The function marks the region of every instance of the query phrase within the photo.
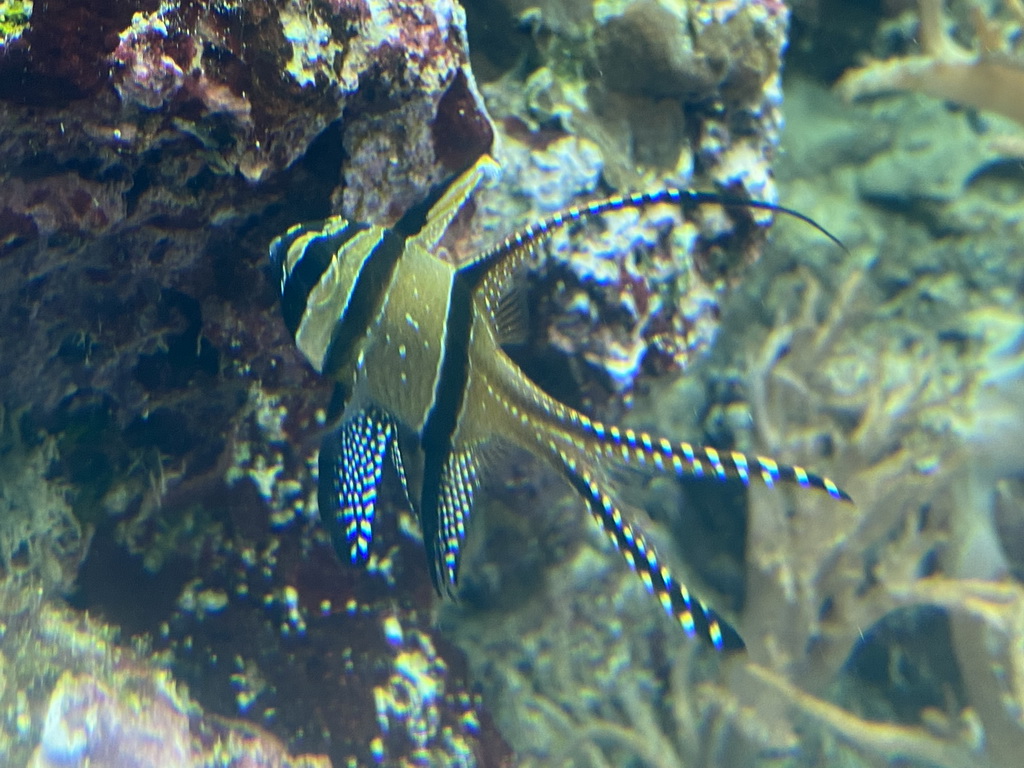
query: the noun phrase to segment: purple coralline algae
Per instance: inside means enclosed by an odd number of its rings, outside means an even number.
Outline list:
[[[214,718],[200,719],[201,713],[182,696],[167,673],[140,668],[118,670],[110,683],[104,683],[89,674],[64,673],[53,690],[44,716],[40,741],[28,764],[29,768],[55,768],[72,765],[118,768],[295,768],[331,768],[327,756],[306,755],[291,757],[280,742],[250,725]]]
[[[166,765],[186,766],[191,763],[188,718],[185,712],[174,703],[167,690],[142,692],[125,687],[115,691],[87,675],[77,676],[66,672],[58,682],[51,696],[44,719],[40,744],[29,763],[34,768],[72,764],[121,765],[130,768]]]
[[[220,114],[229,119],[230,145],[217,148],[222,161],[253,182],[290,165],[330,122],[345,115],[351,131],[371,113],[360,113],[359,104],[372,81],[379,90],[374,99],[390,99],[394,104],[378,103],[381,115],[415,106],[424,123],[418,136],[406,136],[404,171],[409,172],[409,160],[419,159],[421,173],[438,161],[450,162],[462,152],[485,149],[490,130],[468,73],[460,11],[451,1],[431,3],[318,2],[291,0],[262,8],[229,2],[211,5],[165,3],[152,13],[136,12],[111,55],[112,81],[123,103],[178,116],[175,125],[181,131],[202,133],[204,122]],[[461,99],[469,146],[432,146],[433,118],[450,121],[441,104],[444,96]],[[349,132],[350,152],[360,142]],[[441,148],[440,159],[428,151]]]

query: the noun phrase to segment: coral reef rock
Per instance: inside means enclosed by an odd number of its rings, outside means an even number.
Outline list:
[[[501,134],[495,154],[505,170],[500,185],[478,194],[479,233],[505,230],[510,222],[533,221],[554,210],[606,191],[648,189],[666,185],[712,187],[743,197],[772,200],[777,196],[771,172],[781,118],[780,63],[786,40],[787,9],[780,3],[741,0],[711,3],[660,2],[656,0],[549,2],[503,1],[499,3],[467,3],[472,32],[474,16],[486,14],[491,35],[505,18],[508,39],[515,40],[517,29],[529,29],[518,55],[496,46],[473,50],[482,90]],[[559,242],[538,276],[547,338],[576,365],[574,378],[598,401],[630,392],[642,372],[680,368],[709,343],[717,326],[715,316],[724,292],[759,252],[770,215],[708,207],[685,217],[669,209],[608,222],[609,233],[592,230],[568,243]]]
[[[255,726],[205,714],[173,680],[165,667],[137,651],[117,645],[113,628],[80,616],[66,607],[42,599],[36,586],[6,578],[0,585],[4,630],[0,638],[0,663],[4,672],[0,701],[4,715],[0,729],[0,750],[6,765],[28,765],[34,768],[80,765],[155,768],[172,765],[199,768],[218,766],[265,766],[269,768],[329,768],[331,762],[324,756],[308,755],[290,756],[281,742]]]

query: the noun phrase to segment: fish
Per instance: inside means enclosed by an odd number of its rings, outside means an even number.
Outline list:
[[[514,309],[515,283],[521,268],[555,232],[613,211],[673,203],[687,211],[705,204],[735,204],[786,213],[807,222],[839,242],[813,220],[794,210],[762,201],[734,200],[720,194],[677,188],[612,197],[568,209],[531,224],[457,266],[437,256],[439,241],[479,184],[498,175],[497,162],[485,155],[462,173],[438,186],[390,227],[351,221],[339,216],[292,226],[270,244],[270,262],[280,290],[283,321],[302,355],[316,372],[335,381],[335,394],[319,456],[318,505],[338,555],[357,564],[369,559],[385,465],[393,466],[409,506],[417,514],[435,590],[456,597],[461,555],[489,455],[511,444],[541,459],[567,480],[644,585],[683,630],[726,652],[745,647],[739,632],[677,578],[649,540],[640,522],[617,499],[609,477],[615,468],[774,485],[787,482],[849,503],[849,495],[826,477],[764,457],[683,442],[599,421],[553,398],[526,376],[502,347],[521,330],[521,314]]]

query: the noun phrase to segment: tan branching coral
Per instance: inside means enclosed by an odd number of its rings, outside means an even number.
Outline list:
[[[952,450],[914,433],[929,411],[947,399],[950,387],[935,376],[937,352],[916,339],[909,353],[902,347],[909,339],[892,333],[887,341],[882,329],[867,322],[857,303],[862,273],[853,273],[821,320],[820,289],[807,274],[798,278],[804,285],[803,307],[793,319],[780,321],[749,363],[748,383],[753,421],[758,427],[760,444],[785,457],[804,456],[820,467],[823,446],[832,446],[835,470],[856,501],[856,509],[831,508],[815,499],[755,493],[748,535],[748,607],[743,631],[768,637],[765,660],[777,668],[797,673],[815,690],[833,678],[865,631],[898,605],[883,587],[889,580],[876,579],[873,586],[861,560],[869,548],[880,552],[875,573],[885,570],[897,582],[912,580],[921,562],[943,534],[940,528],[919,531],[912,523],[913,512],[931,504],[940,507],[944,484],[929,470],[938,455],[944,467]],[[880,350],[873,358],[863,354],[872,345]],[[816,653],[806,657],[804,650],[814,641]],[[837,425],[853,422],[856,426],[846,431]],[[831,607],[822,619],[822,606],[827,600]]]
[[[765,638],[740,677],[759,679],[771,691],[747,695],[767,702],[780,694],[798,710],[859,751],[886,759],[906,758],[947,767],[1016,765],[1024,728],[1024,587],[1008,577],[992,515],[992,491],[999,476],[1020,471],[1020,450],[1008,450],[985,416],[1007,391],[1018,391],[1021,375],[1020,341],[1024,325],[1005,309],[979,307],[958,324],[971,339],[964,350],[951,348],[926,326],[906,318],[907,304],[875,305],[863,273],[855,270],[827,305],[815,278],[800,271],[782,279],[804,294],[803,306],[790,317],[782,317],[747,365],[750,400],[762,447],[779,456],[820,466],[832,459],[832,473],[856,500],[856,509],[837,512],[803,495],[755,494],[748,536],[748,598],[741,625],[747,635]],[[890,613],[926,607],[941,608],[950,617],[950,641],[965,688],[962,701],[919,712],[920,726],[867,719],[836,704],[825,697],[861,639]],[[1006,424],[1019,424],[1024,418],[1015,399],[1000,412]]]
[[[919,0],[921,54],[874,62],[845,73],[836,86],[840,94],[850,100],[892,91],[914,91],[967,106],[1000,114],[1024,125],[1024,58],[1020,54],[1020,32],[1024,24],[1024,4],[1019,0],[1004,0],[1006,22],[986,17],[978,7],[973,7],[971,21],[978,44],[977,50],[967,50],[953,41],[943,28],[942,0]]]
[[[842,739],[891,761],[903,761],[911,759],[946,768],[982,768],[989,765],[980,754],[976,721],[968,714],[951,734],[937,734],[921,728],[868,720],[857,716],[838,706],[808,694],[792,684],[783,676],[755,664],[750,664],[747,669],[753,676],[769,686],[775,694],[780,694],[803,713],[819,723]]]
[[[970,706],[951,714],[929,711],[921,713],[927,727],[916,727],[866,719],[802,690],[783,675],[754,663],[748,664],[745,671],[785,699],[797,709],[858,749],[891,760],[908,758],[944,768],[972,768],[1016,765],[1016,748],[1022,737],[1020,707],[1024,699],[1024,591],[1017,583],[934,577],[910,582],[890,590],[891,596],[910,605],[933,605],[942,607],[958,618],[965,618],[981,628],[993,630],[1002,640],[1008,667],[1002,670],[1002,686],[992,686],[983,693],[980,700],[974,694]],[[957,649],[962,664],[965,656],[995,667],[998,663],[987,643]],[[966,633],[956,633],[957,642],[963,645]]]

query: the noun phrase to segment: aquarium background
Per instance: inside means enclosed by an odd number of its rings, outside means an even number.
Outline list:
[[[1024,52],[1024,9],[1019,0],[352,0],[0,0],[0,764],[14,766],[910,766],[1018,766],[1024,745]],[[852,506],[801,490],[625,473],[614,484],[664,554],[745,637],[747,652],[723,655],[686,636],[628,570],[570,487],[534,458],[512,451],[489,463],[463,560],[457,602],[435,596],[415,518],[389,474],[368,565],[339,561],[317,517],[316,456],[332,391],[300,357],[281,319],[266,246],[292,224],[333,214],[390,225],[440,182],[490,152],[503,172],[462,210],[436,255],[457,263],[559,209],[611,194],[679,185],[779,203],[814,218],[843,244],[794,219],[732,206],[621,212],[570,230],[538,251],[519,288],[531,313],[527,336],[508,351],[541,387],[590,416],[717,448],[755,452],[832,477],[854,498]]]

